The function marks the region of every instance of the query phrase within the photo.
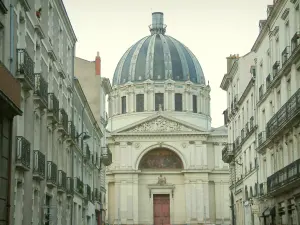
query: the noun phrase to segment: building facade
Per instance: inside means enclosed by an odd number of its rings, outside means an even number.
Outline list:
[[[252,199],[256,197],[258,193],[258,156],[256,150],[256,140],[257,132],[255,102],[255,77],[253,76],[254,70],[253,64],[255,54],[251,52],[241,57],[238,55],[230,55],[227,59],[227,71],[221,83],[221,88],[227,92],[227,102],[228,108],[223,112],[224,116],[224,123],[228,129],[228,142],[222,151],[222,158],[224,162],[229,164],[230,168],[230,204],[232,224],[245,224],[250,225],[255,224],[259,224],[259,212],[253,205]]]
[[[300,220],[299,193],[299,161],[300,155],[299,118],[300,106],[299,102],[300,74],[300,23],[299,0],[283,0],[281,1],[274,1],[274,4],[267,7],[267,19],[259,22],[260,28],[260,32],[251,50],[251,54],[255,54],[251,69],[254,83],[253,90],[254,101],[255,141],[255,150],[258,156],[257,160],[259,164],[257,194],[252,200],[251,207],[255,210],[259,210],[260,224],[284,224],[288,225],[299,224]],[[224,155],[223,159],[228,163],[232,163],[236,158],[237,151],[229,149],[224,149]],[[234,105],[234,98],[228,98],[228,107],[232,101]],[[232,144],[234,140],[229,140],[228,145]]]
[[[103,177],[103,168],[101,168],[101,139],[104,135],[94,117],[78,81],[74,77],[74,57],[76,38],[62,1],[58,0],[22,0],[18,1],[10,1],[10,22],[15,29],[11,34],[10,45],[3,45],[10,48],[10,54],[11,72],[21,84],[20,108],[23,112],[23,116],[17,116],[14,121],[14,134],[12,142],[12,153],[10,201],[10,224],[20,225],[39,224],[69,224],[76,225],[101,223],[101,219],[96,211],[100,209],[100,203],[104,195],[100,193]]]
[[[100,191],[101,199],[99,207],[97,210],[98,217],[102,225],[105,221],[106,211],[106,193],[105,172],[105,167],[111,164],[111,154],[107,148],[106,137],[106,128],[108,121],[106,109],[107,96],[111,91],[111,85],[109,79],[101,76],[101,59],[98,52],[95,61],[89,61],[76,57],[75,60],[75,75],[81,85],[83,92],[86,97],[87,103],[90,107],[92,112],[96,119],[98,125],[103,135],[100,139],[101,155],[102,157],[99,162],[101,165],[101,178],[99,181],[100,187]]]
[[[210,87],[207,85],[199,62],[190,50],[172,37],[165,35],[166,27],[163,23],[163,13],[152,13],[151,35],[142,39],[128,49],[121,59],[116,68],[113,80],[113,88],[109,96],[108,145],[113,155],[113,162],[106,171],[108,203],[107,210],[108,222],[112,224],[202,224],[229,224],[229,173],[228,166],[222,162],[221,152],[223,143],[226,142],[226,127],[212,128],[210,113]]]
[[[11,34],[10,19],[11,11],[9,7],[9,3],[1,0],[0,5],[0,163],[1,167],[0,176],[0,207],[1,211],[0,220],[0,224],[6,225],[11,224],[9,215],[11,210],[9,206],[11,201],[10,193],[11,177],[12,149],[12,144],[15,142],[13,130],[13,120],[16,115],[22,115],[21,106],[21,86],[18,80],[14,76],[14,72],[12,68],[12,65],[9,60],[11,55],[10,48],[11,39],[10,32]]]

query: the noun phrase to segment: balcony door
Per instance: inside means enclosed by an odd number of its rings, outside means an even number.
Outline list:
[[[153,196],[153,213],[154,217],[153,219],[154,221],[154,225],[169,225],[170,223],[170,198],[169,194],[157,194]]]

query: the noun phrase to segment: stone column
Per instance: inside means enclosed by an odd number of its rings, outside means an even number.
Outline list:
[[[138,202],[139,202],[138,196],[140,195],[136,194],[138,193],[138,174],[131,175],[135,178],[133,178],[133,193],[135,193],[133,196],[133,223],[136,224],[138,223],[138,214],[139,206]]]
[[[201,113],[201,105],[200,96],[201,95],[197,94],[197,113]]]
[[[170,102],[171,100],[171,105],[170,110],[173,111],[175,110],[175,92],[173,89],[170,94],[171,94],[171,98]]]
[[[148,111],[149,107],[149,105],[148,107],[149,103],[148,99],[149,99],[148,95],[148,91],[145,91],[144,98],[144,111]]]
[[[169,98],[167,89],[164,94],[164,110],[167,111],[169,110],[168,100]]]
[[[204,212],[203,195],[204,197],[203,189],[203,185],[202,181],[198,180],[197,181],[196,187],[197,189],[196,196],[195,196],[197,200],[197,221],[199,221],[203,222],[204,220]]]
[[[116,181],[115,184],[115,189],[114,187],[115,195],[115,202],[114,206],[115,208],[114,212],[115,210],[114,217],[115,217],[114,220],[114,224],[120,224],[121,222],[120,207],[121,207],[120,194],[121,194],[120,191],[120,181]]]

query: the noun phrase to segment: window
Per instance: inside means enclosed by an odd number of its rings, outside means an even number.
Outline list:
[[[3,62],[4,60],[4,37],[5,39],[4,34],[4,28],[1,22],[0,24],[0,62]]]
[[[196,113],[197,113],[197,96],[195,95],[193,95],[193,112]]]
[[[182,111],[182,94],[178,93],[175,93],[175,111]]]
[[[164,94],[162,93],[155,93],[155,111],[158,111],[160,106],[161,106],[161,109],[164,110]]]
[[[144,110],[144,94],[137,94],[136,97],[136,112],[143,112]]]
[[[122,110],[122,114],[125,114],[126,112],[126,96],[124,96],[122,97],[121,98]]]

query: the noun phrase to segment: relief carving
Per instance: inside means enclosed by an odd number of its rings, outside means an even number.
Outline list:
[[[131,130],[129,131],[134,132],[158,132],[185,131],[194,131],[194,130],[181,124],[177,122],[168,120],[162,117],[159,117],[151,121],[146,122],[135,127]]]

